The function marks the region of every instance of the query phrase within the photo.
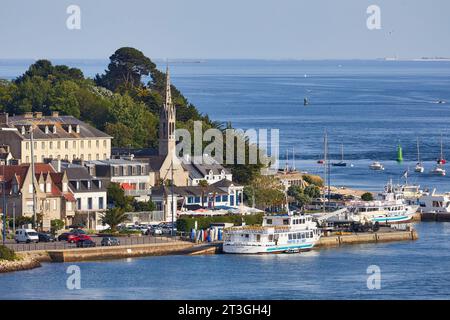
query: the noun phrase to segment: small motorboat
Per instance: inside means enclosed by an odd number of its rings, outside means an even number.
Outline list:
[[[309,104],[309,102],[308,98],[304,98],[304,103],[303,101],[304,106],[310,105]]]
[[[384,166],[379,162],[376,161],[374,162],[368,167],[372,170],[380,171],[384,170]]]
[[[445,176],[446,174],[446,170],[439,165],[434,168],[434,169],[430,171],[430,174],[440,176]]]

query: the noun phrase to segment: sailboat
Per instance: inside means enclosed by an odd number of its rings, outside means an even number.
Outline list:
[[[442,135],[441,133],[440,148],[440,157],[437,161],[438,165],[442,165],[446,164],[446,161],[443,155],[443,142]]]
[[[446,171],[443,167],[443,166],[446,162],[443,155],[443,147],[442,134],[441,137],[440,149],[441,149],[440,157],[437,161],[437,163],[436,167],[432,170],[431,170],[430,174],[441,176],[445,176],[446,175]]]
[[[340,161],[336,163],[332,163],[332,166],[339,167],[346,167],[347,165],[346,161],[345,163],[344,161],[343,144],[341,144],[341,161]]]
[[[424,167],[421,162],[420,159],[420,153],[419,142],[419,138],[417,138],[417,163],[414,171],[419,173],[423,173],[424,171]]]

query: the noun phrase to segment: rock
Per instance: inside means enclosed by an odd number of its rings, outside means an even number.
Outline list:
[[[16,271],[27,270],[39,267],[42,265],[36,260],[34,259],[28,259],[23,259],[13,261],[1,260],[0,261],[0,273],[3,273]]]

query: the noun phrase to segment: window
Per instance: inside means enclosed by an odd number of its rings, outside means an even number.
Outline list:
[[[59,140],[57,143],[57,149],[60,149],[61,147],[61,143]]]
[[[26,142],[26,150],[29,150],[29,142]]]
[[[195,203],[200,203],[201,201],[200,197],[196,196],[198,197],[195,197]]]
[[[103,159],[107,159],[106,153],[103,154]]]
[[[46,185],[46,191],[47,193],[51,192],[51,183],[48,182]]]
[[[29,163],[30,161],[30,160],[29,156],[26,156],[26,163]]]
[[[107,145],[107,140],[103,140],[103,147],[105,147],[106,149]]]
[[[222,195],[222,202],[227,202],[228,200],[228,195]]]
[[[77,204],[77,210],[81,210],[81,198],[77,198],[76,200]]]
[[[97,152],[96,156],[96,160],[99,160],[99,154]]]
[[[96,148],[99,148],[100,145],[99,140],[96,140]]]
[[[62,185],[63,192],[67,192],[68,190],[68,186],[67,182],[63,182]]]
[[[29,184],[28,192],[31,193],[33,193],[33,185],[31,184]]]
[[[38,145],[37,146],[37,142],[34,142],[34,149],[37,149]]]
[[[91,159],[91,154],[88,154],[88,159],[89,161],[93,159]]]
[[[45,192],[44,184],[42,183],[40,184],[39,185],[41,192]]]
[[[88,148],[91,148],[91,141],[89,139],[88,144]]]
[[[289,225],[289,219],[283,219],[283,225]]]
[[[73,160],[77,159],[76,158],[76,154],[73,154]]]
[[[45,149],[45,142],[41,142],[41,148],[44,149]]]
[[[188,197],[187,201],[189,203],[187,204],[192,204],[194,199],[193,197]]]
[[[93,208],[92,203],[92,199],[90,196],[88,199],[88,210],[92,210]]]
[[[99,197],[98,202],[98,208],[100,209],[104,209],[104,204],[103,206],[104,200],[104,198],[103,197]]]
[[[268,219],[267,218],[266,223],[271,225],[273,223],[272,219]]]
[[[68,155],[66,154],[65,156],[65,160],[68,160]]]
[[[215,202],[221,202],[221,196],[220,195],[218,196],[215,197]]]
[[[80,143],[80,147],[83,148],[84,148],[84,141],[81,141]]]
[[[53,147],[53,141],[50,141],[49,144],[49,148],[52,149]]]
[[[71,211],[72,209],[72,203],[68,201],[66,203],[66,207],[67,211]]]
[[[65,149],[68,149],[68,141],[65,141]]]
[[[73,144],[73,148],[76,148],[76,141],[73,141],[72,146]]]
[[[57,210],[57,200],[55,199],[53,199],[53,209],[54,211]]]

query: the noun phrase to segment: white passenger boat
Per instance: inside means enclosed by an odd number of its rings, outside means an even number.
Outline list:
[[[379,162],[375,161],[377,162],[374,162],[368,167],[372,170],[378,170],[376,171],[384,170],[384,166]]]
[[[262,226],[241,226],[228,228],[224,229],[224,237],[223,250],[225,253],[246,254],[273,253],[293,253],[312,249],[321,236],[321,232],[316,223],[312,221],[312,216],[308,215],[297,215],[291,214],[271,215],[264,215]]]
[[[412,204],[408,204],[404,197],[403,193],[398,191],[391,182],[386,185],[384,192],[379,194],[376,200],[372,201],[351,201],[346,207],[348,211],[347,217],[350,216],[352,221],[363,222],[369,222],[382,224],[403,223],[411,221],[419,206]]]
[[[435,189],[430,193],[424,193],[419,200],[420,206],[420,211],[423,213],[450,213],[450,192],[444,193],[436,193]]]

